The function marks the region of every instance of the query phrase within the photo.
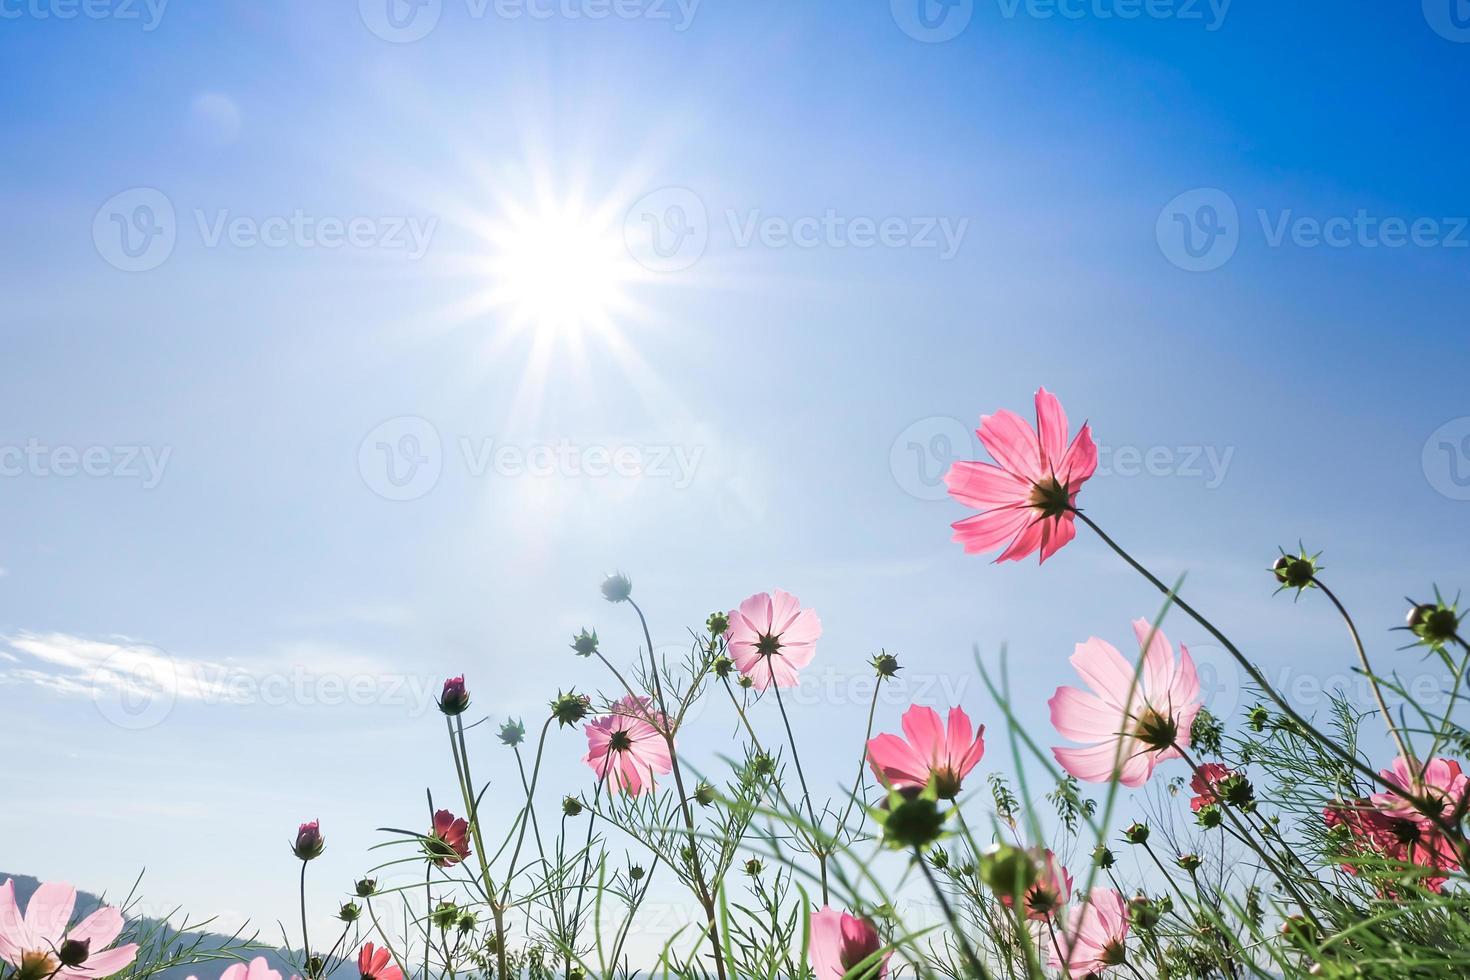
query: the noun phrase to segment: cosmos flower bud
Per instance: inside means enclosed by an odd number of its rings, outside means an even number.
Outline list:
[[[477,923],[477,916],[473,911],[466,909],[460,911],[455,923],[456,930],[462,934],[468,933],[474,929]]]
[[[90,954],[90,939],[79,940],[73,939],[67,939],[61,943],[57,950],[57,956],[63,966],[73,968],[83,965],[87,960]]]
[[[626,601],[631,597],[632,584],[630,579],[620,571],[606,577],[601,586],[602,595],[607,601],[615,603]]]
[[[1303,916],[1298,914],[1289,916],[1284,920],[1280,928],[1280,933],[1289,943],[1300,948],[1319,943],[1321,939],[1321,931]]]
[[[1419,604],[1412,607],[1407,616],[1407,627],[1424,645],[1434,649],[1439,649],[1454,639],[1458,632],[1460,617],[1455,606],[1446,605],[1441,600],[1433,604]]]
[[[445,715],[452,716],[459,715],[469,707],[469,696],[464,684],[464,677],[462,676],[452,677],[445,680],[438,704],[440,709]]]
[[[888,678],[894,677],[901,668],[896,657],[883,651],[873,657],[870,662],[879,677]]]
[[[950,860],[948,852],[942,847],[937,845],[929,852],[929,859],[931,866],[938,870],[942,870],[948,867]]]
[[[1156,927],[1162,916],[1159,906],[1144,895],[1140,894],[1131,900],[1129,904],[1129,918],[1132,925],[1144,930],[1150,930]]]
[[[1190,873],[1197,871],[1203,862],[1198,855],[1190,853],[1182,855],[1177,858],[1177,864],[1184,870]]]
[[[524,722],[512,719],[502,725],[497,735],[503,744],[510,747],[516,747],[524,741],[525,733]]]
[[[1134,845],[1140,845],[1144,844],[1148,841],[1150,834],[1150,830],[1147,824],[1135,822],[1124,830],[1124,837],[1127,842]]]
[[[360,907],[354,902],[350,901],[341,906],[338,913],[337,918],[344,922],[351,922],[355,921],[359,918],[361,911]]]
[[[573,692],[559,694],[550,704],[552,716],[558,721],[559,726],[563,727],[577,724],[584,720],[590,712],[591,704],[589,697]]]
[[[1094,863],[1097,867],[1104,869],[1108,869],[1114,866],[1116,859],[1114,853],[1103,844],[1098,844],[1094,849],[1092,855]]]
[[[756,776],[769,776],[774,774],[776,767],[774,759],[767,753],[762,752],[755,755],[752,760],[752,770]]]
[[[727,630],[729,626],[729,621],[727,613],[721,612],[714,612],[707,619],[706,624],[708,632],[713,636],[719,636],[724,634]]]
[[[711,668],[717,677],[722,678],[727,678],[734,669],[733,661],[729,657],[721,656],[714,660]]]
[[[307,960],[306,967],[307,976],[314,978],[323,976],[324,964],[323,958],[319,956],[312,956]]]
[[[741,688],[748,689],[752,688],[754,684],[753,678],[748,675],[741,675],[739,678],[738,683]]]
[[[431,922],[441,930],[447,930],[453,928],[459,917],[459,909],[451,900],[440,901],[430,916]]]
[[[299,826],[297,835],[292,848],[294,855],[303,861],[313,860],[324,851],[324,838],[320,831],[319,821],[313,820]]]
[[[1037,879],[1037,869],[1032,858],[1026,851],[1007,844],[993,844],[982,850],[979,862],[980,879],[999,897],[1013,901],[1024,895]]]
[[[1248,813],[1255,808],[1255,802],[1253,786],[1245,776],[1239,773],[1232,773],[1219,783],[1217,787],[1217,792],[1219,796],[1231,805]]]
[[[1271,569],[1282,589],[1295,588],[1299,592],[1313,586],[1313,580],[1320,567],[1317,563],[1317,555],[1308,556],[1303,548],[1295,557],[1284,552],[1273,564]]]
[[[637,865],[635,864],[629,868],[629,876],[631,880],[636,881],[641,880],[645,875],[645,871],[641,865]]]
[[[946,814],[942,811],[932,793],[908,793],[892,790],[885,807],[874,812],[883,826],[883,842],[894,850],[919,849],[934,843],[941,835]]]
[[[578,656],[585,658],[597,653],[599,644],[598,638],[595,631],[590,632],[583,628],[573,639],[571,647]]]
[[[355,892],[358,897],[368,898],[377,893],[377,883],[375,879],[369,878],[365,878],[358,880],[355,884]]]
[[[1250,711],[1247,717],[1249,726],[1257,733],[1262,732],[1269,720],[1269,712],[1263,705],[1256,705]]]
[[[1199,825],[1204,828],[1211,829],[1219,827],[1223,820],[1223,813],[1218,805],[1210,804],[1201,807],[1196,814],[1196,818]]]
[[[744,873],[749,876],[758,876],[763,869],[763,864],[758,858],[751,858],[746,861],[744,865]]]
[[[562,811],[565,816],[570,817],[575,817],[580,815],[583,811],[583,806],[579,800],[575,797],[568,795],[562,800]]]
[[[717,791],[713,785],[702,780],[695,789],[694,797],[697,803],[701,806],[707,807],[714,803],[717,798]]]

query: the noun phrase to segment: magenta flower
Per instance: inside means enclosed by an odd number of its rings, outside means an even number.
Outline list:
[[[1071,911],[1067,928],[1062,935],[1054,937],[1049,953],[1049,965],[1054,969],[1065,970],[1067,975],[1078,978],[1101,974],[1105,968],[1122,964],[1126,958],[1126,940],[1129,930],[1127,906],[1121,894],[1111,889],[1096,887],[1091,890],[1086,904]]]
[[[448,809],[440,809],[433,814],[432,828],[424,845],[431,863],[440,868],[448,867],[467,859],[471,853],[467,821],[463,818],[456,818]]]
[[[1057,747],[1052,750],[1059,764],[1076,778],[1091,782],[1109,782],[1115,775],[1123,785],[1134,788],[1144,785],[1160,762],[1182,757],[1179,749],[1189,747],[1191,727],[1199,710],[1200,685],[1192,659],[1182,644],[1178,662],[1165,635],[1142,618],[1133,623],[1140,651],[1148,643],[1141,674],[1135,679],[1135,665],[1104,641],[1095,637],[1077,646],[1070,661],[1092,692],[1061,686],[1049,702],[1052,724],[1063,737],[1090,744],[1086,748]]]
[[[13,880],[8,879],[0,887],[0,958],[10,963],[20,975],[44,977],[48,980],[98,980],[118,972],[133,962],[139,948],[135,942],[109,949],[124,927],[123,915],[114,907],[100,907],[68,931],[68,925],[76,903],[76,889],[69,884],[50,882],[41,884],[33,893],[23,916],[16,900]]]
[[[464,675],[449,678],[444,681],[439,702],[440,711],[451,717],[462,713],[469,707],[469,695],[466,689]]]
[[[954,540],[962,543],[967,553],[985,552],[1006,545],[996,561],[1020,560],[1039,550],[1042,563],[1075,536],[1073,506],[1080,487],[1097,470],[1098,454],[1086,423],[1068,445],[1068,420],[1057,398],[1042,387],[1035,394],[1036,429],[1015,414],[1003,409],[982,418],[977,434],[997,465],[981,461],[956,461],[944,477],[952,497],[983,512],[954,523]]]
[[[1220,784],[1235,773],[1222,763],[1202,763],[1190,782],[1191,789],[1195,794],[1190,803],[1192,811],[1197,812],[1207,805],[1217,805],[1221,803]]]
[[[255,957],[248,965],[244,963],[235,963],[223,970],[218,980],[281,980],[282,976],[280,972],[271,969],[265,957]]]
[[[909,741],[887,732],[870,739],[867,749],[868,762],[878,780],[894,789],[923,788],[933,781],[941,799],[953,799],[958,796],[963,780],[982,758],[984,753],[984,725],[975,733],[968,715],[961,708],[950,708],[947,726],[942,726],[937,712],[927,706],[912,705],[900,721]]]
[[[390,950],[385,947],[375,949],[374,944],[368,941],[359,951],[358,966],[361,980],[404,980],[403,972],[392,960]]]
[[[843,980],[851,971],[885,946],[876,929],[868,920],[826,906],[811,915],[809,957],[816,980]],[[862,971],[851,973],[851,977],[877,980],[887,975],[891,950]]]
[[[321,854],[324,849],[324,838],[321,833],[318,819],[299,824],[298,833],[292,847],[293,853],[300,859],[304,861],[312,860]]]
[[[585,726],[589,750],[582,760],[597,773],[599,780],[607,779],[612,790],[635,796],[654,789],[654,775],[671,772],[672,762],[667,743],[654,723],[663,724],[664,720],[652,707],[648,698],[634,698],[630,695],[616,703],[608,714],[588,722]]]
[[[814,610],[801,608],[797,598],[783,591],[751,595],[728,614],[727,651],[739,670],[750,679],[755,689],[763,691],[773,682],[780,687],[792,687],[798,684],[798,670],[808,665],[815,654],[815,644],[821,633],[821,621]]]

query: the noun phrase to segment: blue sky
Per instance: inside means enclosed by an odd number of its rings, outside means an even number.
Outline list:
[[[1279,543],[1324,548],[1328,572],[1385,664],[1428,676],[1416,653],[1396,653],[1403,595],[1464,582],[1470,411],[1456,367],[1466,355],[1466,81],[1470,46],[1445,5],[1083,4],[980,2],[951,9],[947,42],[906,34],[910,10],[880,2],[630,4],[639,17],[587,17],[596,0],[527,9],[445,0],[425,37],[396,42],[374,3],[99,5],[104,16],[64,17],[61,0],[0,2],[0,74],[13,96],[0,114],[1,332],[0,706],[10,735],[0,867],[117,891],[144,865],[157,900],[267,922],[291,916],[292,871],[284,848],[297,820],[320,815],[330,839],[319,886],[325,894],[366,867],[374,826],[417,820],[425,784],[447,793],[451,777],[426,689],[463,670],[483,714],[537,718],[558,687],[608,685],[566,646],[584,624],[631,660],[636,624],[596,593],[604,570],[626,569],[663,645],[751,592],[785,587],[823,615],[818,678],[793,722],[826,786],[846,777],[864,722],[847,682],[880,646],[899,653],[910,680],[878,714],[892,728],[909,695],[944,707],[951,692],[999,735],[970,656],[1010,648],[1018,708],[1045,740],[1045,698],[1067,678],[1071,645],[1094,634],[1121,644],[1156,597],[1086,533],[1045,566],[994,567],[949,543],[948,523],[966,512],[932,491],[980,415],[1050,387],[1109,454],[1081,501],[1102,525],[1217,618],[1266,668],[1304,693],[1344,675],[1350,648],[1322,601],[1273,599],[1265,569]],[[190,679],[171,704],[124,717],[95,667],[120,654],[126,664],[175,664]],[[551,800],[582,785],[580,735],[554,738]],[[394,487],[382,452],[429,460],[421,483]],[[698,229],[662,258],[639,235],[647,214],[664,230]],[[727,745],[729,719],[713,711],[691,753]],[[486,733],[479,770],[499,781],[514,771]],[[1197,628],[1171,620],[1169,634],[1218,664]],[[1214,695],[1226,711],[1241,699],[1228,671]]]

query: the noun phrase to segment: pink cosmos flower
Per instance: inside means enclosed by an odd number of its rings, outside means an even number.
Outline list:
[[[1066,931],[1054,940],[1049,951],[1049,965],[1054,969],[1064,970],[1070,976],[1079,978],[1102,973],[1105,968],[1123,963],[1126,957],[1126,940],[1129,930],[1127,905],[1121,894],[1111,889],[1096,886],[1090,892],[1086,904],[1072,910]]]
[[[1382,792],[1365,799],[1333,805],[1324,809],[1324,819],[1329,827],[1346,826],[1359,852],[1379,855],[1389,860],[1438,872],[1455,872],[1461,867],[1455,846],[1436,823],[1396,792]],[[1470,785],[1458,762],[1445,759],[1434,759],[1425,764],[1417,779],[1411,765],[1401,757],[1395,760],[1392,768],[1379,772],[1386,781],[1416,796],[1440,803],[1443,820],[1453,826],[1454,814]],[[1447,879],[1446,874],[1432,873],[1419,877],[1419,883],[1431,891],[1440,892]],[[1345,861],[1342,867],[1357,875],[1361,871],[1353,862]],[[1370,873],[1381,869],[1372,866]]]
[[[588,741],[588,752],[582,760],[597,773],[599,780],[606,779],[613,791],[621,791],[632,797],[654,789],[654,774],[667,774],[673,768],[667,742],[654,723],[663,724],[663,719],[652,707],[648,698],[634,698],[630,695],[615,704],[610,713],[587,723],[585,729]]]
[[[271,969],[265,957],[255,957],[249,964],[239,963],[233,964],[225,969],[220,976],[220,980],[281,980],[282,974],[275,970]],[[298,980],[293,976],[292,980]]]
[[[358,966],[361,980],[403,980],[404,976],[402,970],[392,962],[391,953],[386,947],[375,949],[374,944],[368,941],[360,950],[358,958]]]
[[[944,477],[952,497],[983,512],[954,523],[954,540],[962,543],[967,553],[983,552],[1006,545],[996,561],[1020,560],[1039,550],[1042,563],[1075,536],[1073,506],[1080,487],[1096,470],[1099,456],[1086,423],[1068,445],[1068,420],[1057,398],[1042,387],[1035,394],[1036,428],[1007,409],[982,417],[977,434],[997,465],[981,461],[956,461]]]
[[[876,929],[868,920],[826,906],[811,915],[809,956],[816,980],[842,980],[856,967],[885,946]],[[877,980],[887,976],[891,950],[863,971],[852,973],[852,977]]]
[[[1233,770],[1220,763],[1204,763],[1198,767],[1198,771],[1192,778],[1190,784],[1192,791],[1196,794],[1191,800],[1191,810],[1197,812],[1205,806],[1220,803],[1219,784],[1234,774]]]
[[[114,907],[100,907],[71,929],[67,928],[76,903],[76,889],[69,884],[50,882],[41,884],[32,895],[23,916],[16,900],[13,880],[8,879],[0,887],[0,958],[10,963],[21,975],[46,977],[50,980],[95,980],[115,974],[133,962],[139,949],[136,942],[108,949],[121,933],[124,923],[122,914]]]
[[[440,868],[452,866],[468,858],[471,852],[468,836],[468,822],[463,818],[456,818],[447,808],[434,812],[432,827],[425,844],[431,863]]]
[[[1040,869],[1036,882],[1024,893],[1023,907],[1026,918],[1034,921],[1047,922],[1070,902],[1074,879],[1065,866],[1060,863],[1053,851],[1046,849],[1041,852],[1039,861]],[[1007,906],[1011,905],[1011,898],[1001,895],[1001,901]]]
[[[970,717],[960,708],[949,709],[947,725],[942,727],[938,713],[929,707],[912,705],[900,721],[908,741],[886,732],[870,740],[867,749],[868,762],[878,780],[894,789],[923,788],[933,780],[941,799],[954,799],[959,793],[963,779],[982,759],[984,752],[984,726],[974,733]]]
[[[750,678],[755,689],[763,691],[774,681],[778,687],[792,687],[798,684],[798,670],[808,665],[815,654],[815,644],[821,634],[821,622],[815,610],[801,608],[797,598],[783,591],[751,595],[728,614],[727,651],[739,670]]]
[[[1147,643],[1141,674],[1135,683],[1135,665],[1109,644],[1095,637],[1077,646],[1070,662],[1093,692],[1060,686],[1049,703],[1053,725],[1063,737],[1090,744],[1086,748],[1057,747],[1052,750],[1059,764],[1076,778],[1091,782],[1108,782],[1115,774],[1123,785],[1136,789],[1146,783],[1159,763],[1182,756],[1179,749],[1189,747],[1191,727],[1199,710],[1200,684],[1188,649],[1181,644],[1178,662],[1165,635],[1143,618],[1132,623],[1140,649]]]

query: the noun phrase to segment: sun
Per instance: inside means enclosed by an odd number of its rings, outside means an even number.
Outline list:
[[[510,332],[533,331],[536,335],[576,336],[589,332],[607,335],[616,329],[618,316],[630,310],[629,287],[637,280],[637,267],[628,254],[619,229],[615,229],[603,209],[586,209],[573,202],[542,200],[532,209],[512,208],[502,215],[489,232],[488,251],[484,261],[489,303],[501,313]]]

